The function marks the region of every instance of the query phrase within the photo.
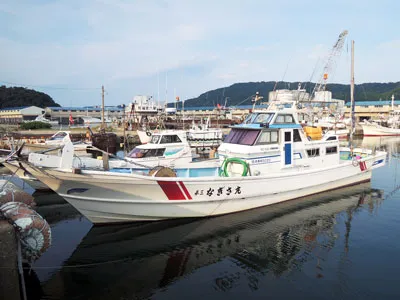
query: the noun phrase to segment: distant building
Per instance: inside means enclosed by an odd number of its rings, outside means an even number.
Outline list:
[[[35,106],[26,106],[24,107],[17,107],[5,108],[0,110],[0,123],[3,124],[17,124],[21,123],[25,121],[34,120],[37,116],[42,115],[45,113],[45,109]]]
[[[46,107],[46,117],[52,120],[57,120],[61,124],[69,124],[69,117],[71,114],[76,124],[82,124],[83,120],[79,118],[81,117],[88,116],[101,119],[102,111],[101,106],[85,106],[81,107]],[[105,106],[104,110],[105,118],[109,118],[113,120],[122,119],[124,114],[125,106]]]
[[[391,100],[363,101],[355,101],[355,115],[356,121],[362,121],[366,119],[378,119],[384,116],[388,116],[391,110],[400,110],[400,100]],[[346,102],[346,116],[350,116],[350,102]]]

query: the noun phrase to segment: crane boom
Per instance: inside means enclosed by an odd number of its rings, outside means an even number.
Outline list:
[[[328,57],[327,62],[320,77],[318,82],[316,84],[311,95],[311,97],[313,97],[315,93],[321,91],[325,90],[328,78],[328,74],[329,74],[333,71],[335,66],[336,58],[340,57],[341,53],[348,31],[344,30],[345,31],[341,32],[330,53]]]

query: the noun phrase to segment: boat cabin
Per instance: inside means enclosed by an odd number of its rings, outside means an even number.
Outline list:
[[[248,164],[253,175],[266,175],[271,172],[288,170],[293,172],[293,168],[305,168],[322,166],[331,163],[337,163],[339,159],[339,142],[337,136],[333,135],[325,135],[319,140],[310,140],[306,135],[302,127],[298,121],[296,109],[292,107],[288,108],[284,106],[281,109],[272,111],[270,110],[254,112],[248,116],[242,124],[233,126],[230,132],[218,150],[221,163],[228,158],[237,158],[244,161]],[[232,173],[234,173],[235,166],[231,166]],[[243,169],[240,165],[238,169]]]
[[[58,146],[63,145],[69,141],[71,140],[69,131],[59,131],[50,137],[51,138],[46,139],[45,144],[47,145]]]
[[[133,150],[129,152],[126,158],[130,158],[134,159],[141,158],[166,158],[170,157],[175,158],[180,156],[187,152],[189,147],[187,144],[184,132],[176,131],[167,131],[159,133],[153,133],[151,139],[149,143],[137,146]]]

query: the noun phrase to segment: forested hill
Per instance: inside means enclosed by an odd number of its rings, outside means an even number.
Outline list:
[[[267,101],[269,92],[273,90],[276,82],[271,81],[267,82],[257,82],[237,83],[227,87],[209,91],[202,94],[196,98],[185,100],[185,107],[204,106],[216,106],[217,104],[224,105],[227,98],[227,106],[243,105],[247,105],[251,104],[251,96],[258,92],[263,96],[265,101]],[[358,101],[389,100],[394,93],[396,99],[400,99],[400,82],[391,83],[366,83],[355,85],[355,100]],[[332,92],[334,99],[341,99],[346,101],[350,101],[350,85],[338,84],[327,84],[326,89]],[[276,87],[276,89],[297,89],[298,85],[298,82],[279,82]],[[310,94],[315,85],[315,83],[308,82],[306,83],[303,82],[302,85]]]
[[[43,108],[51,106],[61,106],[55,102],[50,96],[44,93],[33,90],[20,87],[12,87],[0,86],[0,109],[11,107],[34,106]]]

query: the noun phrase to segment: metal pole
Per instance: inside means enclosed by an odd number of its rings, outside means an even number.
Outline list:
[[[123,148],[124,158],[126,154],[126,141],[127,143],[126,138],[126,119],[125,108],[124,106],[123,115]]]
[[[104,119],[104,86],[102,86],[102,119],[101,128],[103,129],[105,128]]]
[[[351,84],[350,88],[351,104],[351,125],[350,140],[351,146],[352,148],[353,140],[353,134],[355,130],[355,110],[354,91],[354,82],[355,84],[354,75],[354,39],[351,44]]]

